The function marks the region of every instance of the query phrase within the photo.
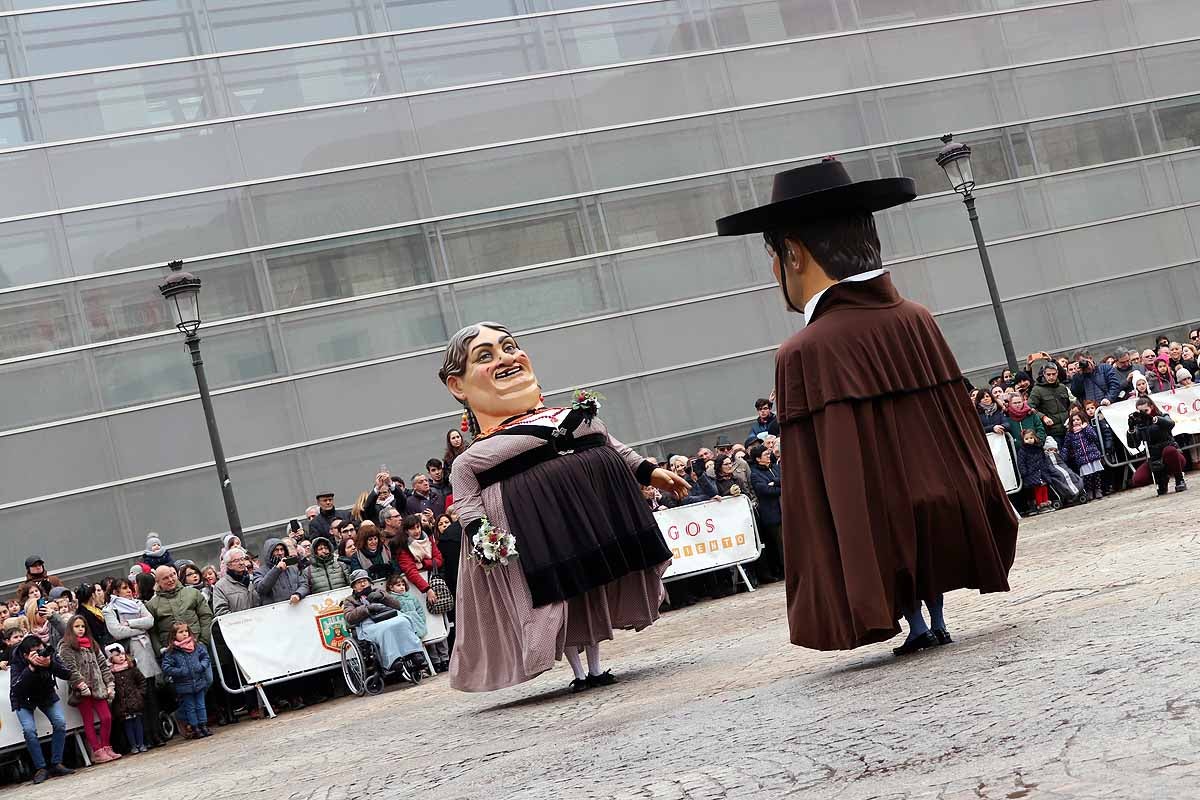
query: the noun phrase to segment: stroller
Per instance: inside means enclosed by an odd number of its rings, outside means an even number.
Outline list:
[[[1076,472],[1066,465],[1059,454],[1056,442],[1053,437],[1048,436],[1044,445],[1046,454],[1051,464],[1048,484],[1050,491],[1055,497],[1053,504],[1055,508],[1070,507],[1087,503],[1089,499],[1085,489],[1084,481]]]

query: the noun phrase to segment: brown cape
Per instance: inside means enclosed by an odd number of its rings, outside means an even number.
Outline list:
[[[986,592],[1008,591],[1007,575],[1015,557],[1017,519],[999,479],[975,412],[971,409],[961,372],[931,314],[922,306],[901,298],[887,274],[869,281],[836,283],[820,298],[807,327],[787,340],[776,355],[776,387],[781,430],[783,535],[789,624],[793,644],[820,650],[851,649],[890,638],[899,632],[898,620],[914,601],[964,587]]]

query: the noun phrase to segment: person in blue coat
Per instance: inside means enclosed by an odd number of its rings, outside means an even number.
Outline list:
[[[761,583],[772,582],[782,578],[783,569],[781,529],[782,517],[780,502],[781,487],[779,465],[774,461],[773,454],[759,443],[750,449],[749,454],[751,460],[750,479],[753,491],[758,500],[757,508],[764,550],[758,561],[758,576]]]
[[[212,735],[207,726],[207,711],[205,703],[205,694],[211,682],[211,663],[208,651],[204,644],[196,639],[185,622],[175,622],[172,627],[172,640],[162,658],[162,671],[172,680],[179,705],[179,713],[192,729],[184,738],[202,738]]]
[[[1073,360],[1079,363],[1079,371],[1072,380],[1071,391],[1078,402],[1093,400],[1099,405],[1106,406],[1119,400],[1122,388],[1121,382],[1113,367],[1103,362],[1097,363],[1088,351],[1081,351],[1074,354]]]

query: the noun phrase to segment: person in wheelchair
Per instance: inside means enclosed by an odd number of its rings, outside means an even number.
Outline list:
[[[387,671],[398,672],[412,682],[424,667],[424,649],[410,616],[401,613],[401,603],[389,593],[374,587],[366,570],[358,569],[351,576],[352,594],[341,601],[346,623],[354,629],[358,638],[370,642],[376,651],[379,664]]]

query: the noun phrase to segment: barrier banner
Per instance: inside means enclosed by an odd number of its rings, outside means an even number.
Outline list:
[[[309,596],[294,606],[285,602],[216,617],[213,623],[219,627],[225,643],[248,683],[268,682],[294,674],[340,666],[341,643],[350,633],[341,608],[341,601],[350,594],[349,588]],[[448,632],[445,615],[427,614],[427,633],[423,642],[443,640]],[[425,607],[425,598],[411,585],[408,590]]]
[[[668,579],[721,567],[733,566],[757,559],[762,549],[757,530],[755,516],[749,499],[743,496],[689,505],[660,511],[654,515],[666,542],[672,553],[673,561],[663,577]]]
[[[9,670],[2,670],[0,674],[0,732],[0,750],[18,746],[24,747],[25,742],[23,732],[16,714],[12,709],[9,700],[11,675]],[[62,703],[68,733],[82,729],[82,719],[77,709],[67,704],[68,690],[66,683],[60,679],[57,683],[59,696]],[[34,716],[37,721],[39,737],[48,737],[51,732],[50,723],[39,710]]]
[[[1150,396],[1160,410],[1171,417],[1174,422],[1173,435],[1188,434],[1200,434],[1200,384],[1187,387],[1180,387],[1172,392],[1153,393]],[[1099,412],[1109,424],[1116,438],[1130,454],[1136,455],[1144,452],[1144,447],[1130,448],[1127,443],[1125,435],[1128,429],[1128,416],[1136,411],[1134,398],[1098,408]]]
[[[1007,434],[998,434],[993,431],[985,434],[1005,492],[1010,494],[1017,490],[1019,481],[1008,439]]]

